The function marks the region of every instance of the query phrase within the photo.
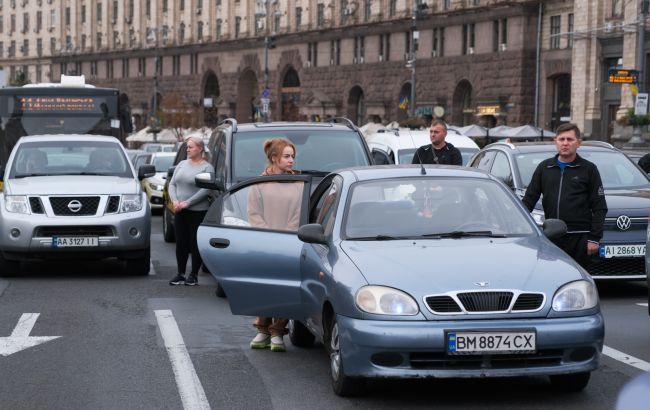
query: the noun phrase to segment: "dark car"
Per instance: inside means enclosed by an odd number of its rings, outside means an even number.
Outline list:
[[[622,152],[609,144],[597,141],[584,141],[578,151],[579,155],[592,162],[598,167],[605,190],[608,210],[604,226],[604,234],[600,244],[600,255],[592,255],[588,271],[596,279],[625,279],[644,280],[646,276],[644,262],[646,250],[646,233],[650,211],[650,178],[631,159]],[[485,170],[504,181],[522,198],[536,167],[543,160],[553,156],[557,153],[555,146],[552,142],[534,142],[530,143],[497,143],[486,146],[470,161],[470,166]],[[532,214],[538,224],[543,223],[544,215],[540,201]]]
[[[287,137],[296,147],[296,161],[295,168],[303,173],[316,173],[324,175],[329,172],[341,168],[370,165],[374,163],[361,131],[348,119],[337,119],[327,123],[287,122],[252,123],[239,124],[233,119],[227,119],[214,129],[207,144],[211,162],[215,170],[215,178],[220,180],[226,188],[250,178],[261,175],[267,164],[267,160],[263,151],[264,140],[280,137]],[[168,185],[174,168],[170,168],[163,192],[164,209],[163,214],[163,232],[165,241],[174,242],[173,210],[168,193]],[[187,157],[185,142],[178,150],[174,162],[174,166]]]

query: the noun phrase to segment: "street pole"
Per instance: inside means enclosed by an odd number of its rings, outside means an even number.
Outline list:
[[[264,56],[264,73],[263,77],[264,81],[264,91],[268,90],[269,73],[268,62],[269,44],[270,26],[269,28],[270,22],[269,16],[270,8],[270,0],[265,0],[265,21]],[[262,112],[264,123],[268,122],[268,111],[263,109]]]
[[[416,28],[417,8],[417,4],[418,0],[414,0],[413,3],[412,17],[411,32],[410,53],[411,61],[411,93],[410,97],[411,101],[409,105],[409,113],[411,118],[415,117],[416,89],[416,51],[417,53],[416,44]]]
[[[153,126],[154,131],[153,134],[153,141],[157,143],[158,122],[158,103],[157,99],[158,87],[159,62],[158,57],[158,43],[157,28],[155,32],[154,57],[154,86],[152,114]]]
[[[648,11],[648,0],[641,0],[641,9],[639,15],[639,21],[637,35],[636,66],[638,73],[637,95],[644,92],[645,80],[645,52],[644,48],[645,38],[645,23]],[[647,144],[642,135],[641,126],[637,125],[634,125],[632,135],[629,141],[623,146],[630,149],[647,147]],[[636,106],[636,99],[633,104]]]

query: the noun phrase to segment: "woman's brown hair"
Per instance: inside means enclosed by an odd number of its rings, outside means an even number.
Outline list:
[[[292,148],[295,156],[296,150],[294,144],[286,138],[279,137],[267,140],[264,143],[264,151],[268,161],[268,166],[272,166],[272,158],[275,156],[281,156],[284,148],[288,146]]]

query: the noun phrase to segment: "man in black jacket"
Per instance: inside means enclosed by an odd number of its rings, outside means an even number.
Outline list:
[[[460,151],[450,143],[446,143],[445,138],[447,134],[447,125],[442,121],[436,120],[431,124],[430,131],[430,135],[431,145],[425,145],[418,148],[412,160],[412,164],[431,164],[462,165],[462,157]]]
[[[574,124],[561,124],[556,131],[555,142],[558,154],[553,157],[543,161],[538,165],[527,188],[523,202],[528,209],[532,212],[541,194],[545,218],[555,218],[563,220],[568,226],[568,234],[554,242],[584,267],[588,265],[589,255],[598,254],[607,208],[601,177],[596,166],[578,155],[577,150],[581,143],[580,129]]]

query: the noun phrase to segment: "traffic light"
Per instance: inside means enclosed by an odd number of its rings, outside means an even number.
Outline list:
[[[270,49],[274,49],[276,46],[276,40],[275,36],[271,36],[267,37],[267,48]]]

